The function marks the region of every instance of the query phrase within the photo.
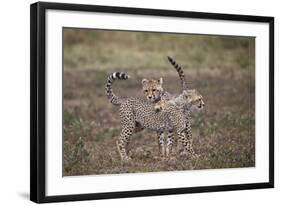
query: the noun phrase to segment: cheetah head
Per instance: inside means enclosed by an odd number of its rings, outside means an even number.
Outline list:
[[[153,102],[155,102],[161,99],[161,96],[163,92],[163,86],[162,88],[163,80],[162,78],[161,78],[157,80],[151,79],[152,80],[144,79],[142,81],[142,87],[144,94],[148,101]]]
[[[189,108],[192,110],[202,110],[204,108],[205,104],[202,96],[197,90],[193,89],[186,89],[188,90],[184,90],[182,94],[183,95],[183,99],[185,99]]]

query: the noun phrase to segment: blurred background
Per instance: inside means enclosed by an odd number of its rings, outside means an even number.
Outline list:
[[[63,176],[74,175],[111,174],[119,173],[205,169],[244,167],[255,167],[255,37],[217,36],[118,31],[64,28],[63,32],[64,52],[64,161]],[[122,164],[116,149],[116,141],[120,131],[119,115],[118,114],[119,108],[108,102],[104,89],[107,76],[114,71],[126,71],[131,77],[128,81],[116,81],[113,86],[114,92],[119,96],[128,96],[143,97],[140,81],[144,78],[164,78],[163,88],[172,93],[179,93],[181,89],[177,73],[167,59],[168,55],[174,58],[183,68],[190,87],[198,90],[203,96],[205,104],[205,110],[199,113],[193,113],[192,118],[193,147],[200,156],[198,160],[184,159],[177,156],[171,160],[162,160],[157,158],[158,150],[156,133],[148,131],[133,134],[129,148],[133,161],[129,164]]]

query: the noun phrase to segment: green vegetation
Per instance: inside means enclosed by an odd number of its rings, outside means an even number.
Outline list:
[[[127,70],[152,69],[162,69],[167,67],[166,56],[169,55],[181,61],[183,66],[187,69],[212,69],[216,68],[225,70],[236,69],[253,69],[255,60],[254,56],[255,44],[254,38],[244,37],[237,37],[197,35],[171,34],[135,32],[131,32],[94,30],[68,29],[64,29],[65,54],[64,58],[65,66],[70,69],[113,70],[120,68]]]

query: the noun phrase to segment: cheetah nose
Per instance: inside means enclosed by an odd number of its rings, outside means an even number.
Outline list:
[[[149,99],[153,98],[151,97],[153,96],[148,96]]]

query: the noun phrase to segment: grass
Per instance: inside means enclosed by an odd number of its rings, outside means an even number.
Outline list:
[[[244,37],[229,37],[198,35],[182,35],[154,33],[130,32],[123,32],[119,31],[109,32],[101,30],[91,31],[93,30],[84,30],[64,29],[64,40],[67,53],[64,58],[65,66],[70,69],[83,69],[113,70],[117,68],[121,68],[126,70],[147,69],[162,69],[167,66],[166,57],[168,55],[175,57],[175,59],[183,59],[182,64],[185,68],[194,69],[207,69],[212,68],[235,69],[238,67],[242,69],[254,68],[254,51],[255,49],[254,38]]]
[[[142,172],[184,170],[209,169],[243,167],[250,167],[255,166],[255,98],[254,38],[238,37],[240,38],[191,35],[183,35],[177,36],[169,34],[129,33],[66,29],[64,33],[64,166],[63,174],[66,176],[81,175],[129,173]],[[192,130],[194,138],[194,149],[201,156],[197,159],[186,159],[179,156],[171,160],[162,160],[158,158],[158,149],[156,133],[145,130],[132,136],[128,154],[134,159],[128,164],[122,163],[116,149],[116,140],[120,131],[118,108],[108,102],[104,92],[104,88],[107,76],[110,72],[120,70],[128,72],[131,77],[129,80],[115,83],[113,87],[115,92],[118,96],[132,96],[141,97],[141,78],[164,78],[164,89],[175,94],[181,90],[176,71],[171,67],[166,59],[166,55],[171,55],[183,66],[191,87],[202,93],[206,106],[204,111],[200,113],[194,113],[192,119]]]

